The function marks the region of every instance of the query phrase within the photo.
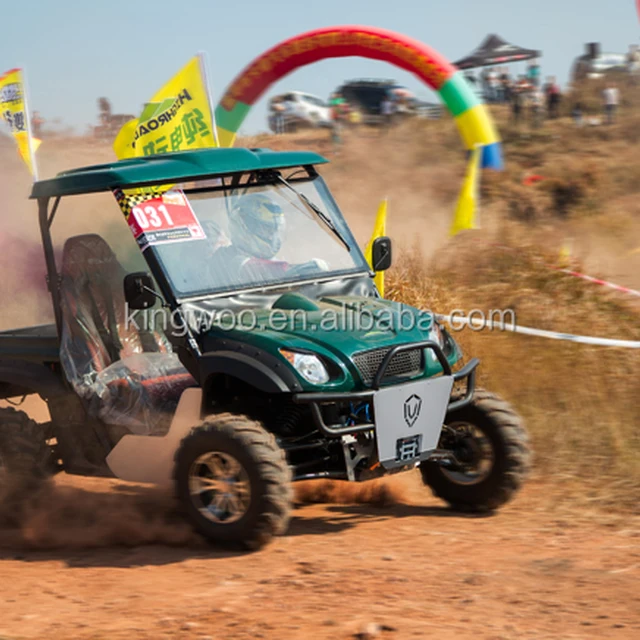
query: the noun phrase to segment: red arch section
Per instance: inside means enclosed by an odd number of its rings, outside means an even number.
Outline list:
[[[421,42],[383,29],[358,26],[346,26],[338,28],[334,27],[307,32],[285,41],[270,49],[246,67],[229,87],[220,104],[225,110],[230,111],[240,102],[246,105],[253,105],[270,85],[298,68],[328,58],[358,56],[388,62],[415,74],[436,91],[458,70],[436,52]]]

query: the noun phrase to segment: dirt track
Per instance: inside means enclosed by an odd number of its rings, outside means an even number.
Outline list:
[[[173,511],[172,501],[149,489],[98,480],[60,478],[53,493],[42,499],[20,530],[0,541],[0,637],[5,638],[349,638],[377,625],[380,638],[432,637],[485,638],[636,638],[640,636],[640,521],[605,523],[590,515],[577,516],[548,507],[553,501],[551,488],[533,482],[513,505],[494,517],[467,517],[447,511],[422,488],[416,475],[391,478],[391,494],[400,502],[386,507],[346,504],[310,505],[297,508],[288,535],[257,554],[230,553],[211,549],[189,531]]]
[[[54,489],[38,494],[17,528],[0,527],[0,640],[31,638],[186,638],[351,638],[371,625],[382,625],[378,637],[391,640],[403,638],[640,638],[640,518],[628,520],[556,505],[562,490],[551,484],[530,483],[514,504],[492,518],[470,518],[449,512],[411,477],[391,479],[396,503],[387,507],[347,504],[300,506],[296,511],[288,535],[258,554],[235,554],[213,550],[196,537],[176,513],[171,500],[153,490],[105,481],[59,478]],[[0,321],[4,328],[46,321],[51,313],[38,263],[23,256],[41,256],[32,202],[27,202],[28,180],[18,159],[13,162],[14,173],[4,172],[7,216],[2,271],[15,276],[2,283],[6,300],[20,295],[20,306],[5,309]],[[60,225],[69,232],[96,231],[97,221],[109,231],[109,211],[119,225],[120,215],[109,196],[97,197],[88,217],[81,200],[72,201]],[[351,202],[351,221],[366,239],[374,209],[381,194],[352,186],[353,175],[345,173],[344,184],[334,174],[339,199]],[[60,169],[111,159],[110,149],[87,145],[61,152],[41,151],[46,176]],[[623,283],[638,288],[631,262],[617,249],[606,254],[613,266],[602,273],[613,279],[624,265]],[[411,196],[391,192],[398,220],[411,211]],[[438,235],[431,227],[423,235],[434,244]],[[20,265],[7,246],[23,259]]]

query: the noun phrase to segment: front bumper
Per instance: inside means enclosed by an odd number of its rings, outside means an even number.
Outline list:
[[[475,389],[476,369],[480,362],[476,357],[457,372],[453,372],[449,363],[441,347],[435,341],[425,341],[392,347],[384,358],[374,378],[370,389],[364,391],[340,393],[324,392],[301,393],[293,395],[294,403],[310,405],[316,427],[327,437],[340,437],[346,435],[351,435],[375,429],[375,422],[365,422],[352,425],[334,424],[327,424],[323,415],[322,406],[359,402],[372,402],[375,395],[379,391],[386,372],[392,360],[398,353],[419,348],[432,351],[442,367],[444,376],[452,376],[454,383],[466,380],[466,390],[462,397],[450,402],[447,408],[447,412],[454,411],[463,407],[472,401]]]

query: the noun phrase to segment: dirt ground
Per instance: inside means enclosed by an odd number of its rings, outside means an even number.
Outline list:
[[[451,512],[423,488],[416,473],[365,489],[362,495],[338,489],[331,504],[298,504],[288,534],[256,554],[218,551],[202,541],[180,517],[171,498],[153,489],[109,481],[61,477],[33,497],[16,522],[11,511],[0,512],[0,561],[0,640],[55,638],[126,640],[133,638],[221,639],[226,638],[379,638],[391,640],[407,638],[640,638],[640,518],[626,518],[562,500],[562,489],[549,481],[533,480],[511,505],[492,517],[471,517]],[[0,290],[6,300],[20,298],[20,304],[5,308],[0,316],[1,328],[51,321],[51,310],[44,286],[34,205],[26,199],[30,181],[12,151],[11,167],[0,175],[6,222],[0,236],[0,271],[5,275]],[[108,195],[96,197],[88,211],[81,200],[70,202],[57,242],[67,234],[101,230],[112,242],[122,235],[120,214]],[[350,221],[361,239],[366,239],[381,193],[365,191],[365,175],[337,172],[328,177],[332,187],[351,208]],[[86,143],[61,150],[45,144],[40,156],[43,175],[50,176],[58,170],[112,159],[111,149]],[[621,251],[593,249],[586,266],[637,288],[637,272]],[[416,196],[410,184],[405,192],[390,191],[395,220],[407,218],[397,231],[409,235],[416,222],[407,215]],[[422,222],[425,251],[446,235],[446,222],[426,228]],[[460,177],[450,179],[455,197]],[[375,504],[355,504],[366,497]]]
[[[394,477],[367,492],[374,502],[384,498],[392,505],[350,504],[299,505],[287,535],[256,554],[214,550],[193,534],[177,514],[171,499],[148,488],[101,480],[60,478],[33,505],[19,528],[3,531],[0,548],[0,636],[3,640],[25,638],[195,638],[411,638],[640,638],[640,519],[624,520],[554,507],[555,488],[533,481],[512,505],[492,517],[470,517],[448,511],[421,486],[417,473]]]

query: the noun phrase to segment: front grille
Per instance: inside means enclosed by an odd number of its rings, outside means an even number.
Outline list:
[[[423,367],[423,358],[422,349],[418,348],[398,353],[394,356],[386,370],[383,380],[401,376],[407,377],[419,374]],[[390,349],[388,348],[382,348],[358,353],[353,356],[354,362],[365,384],[370,384],[373,380],[383,360]]]

